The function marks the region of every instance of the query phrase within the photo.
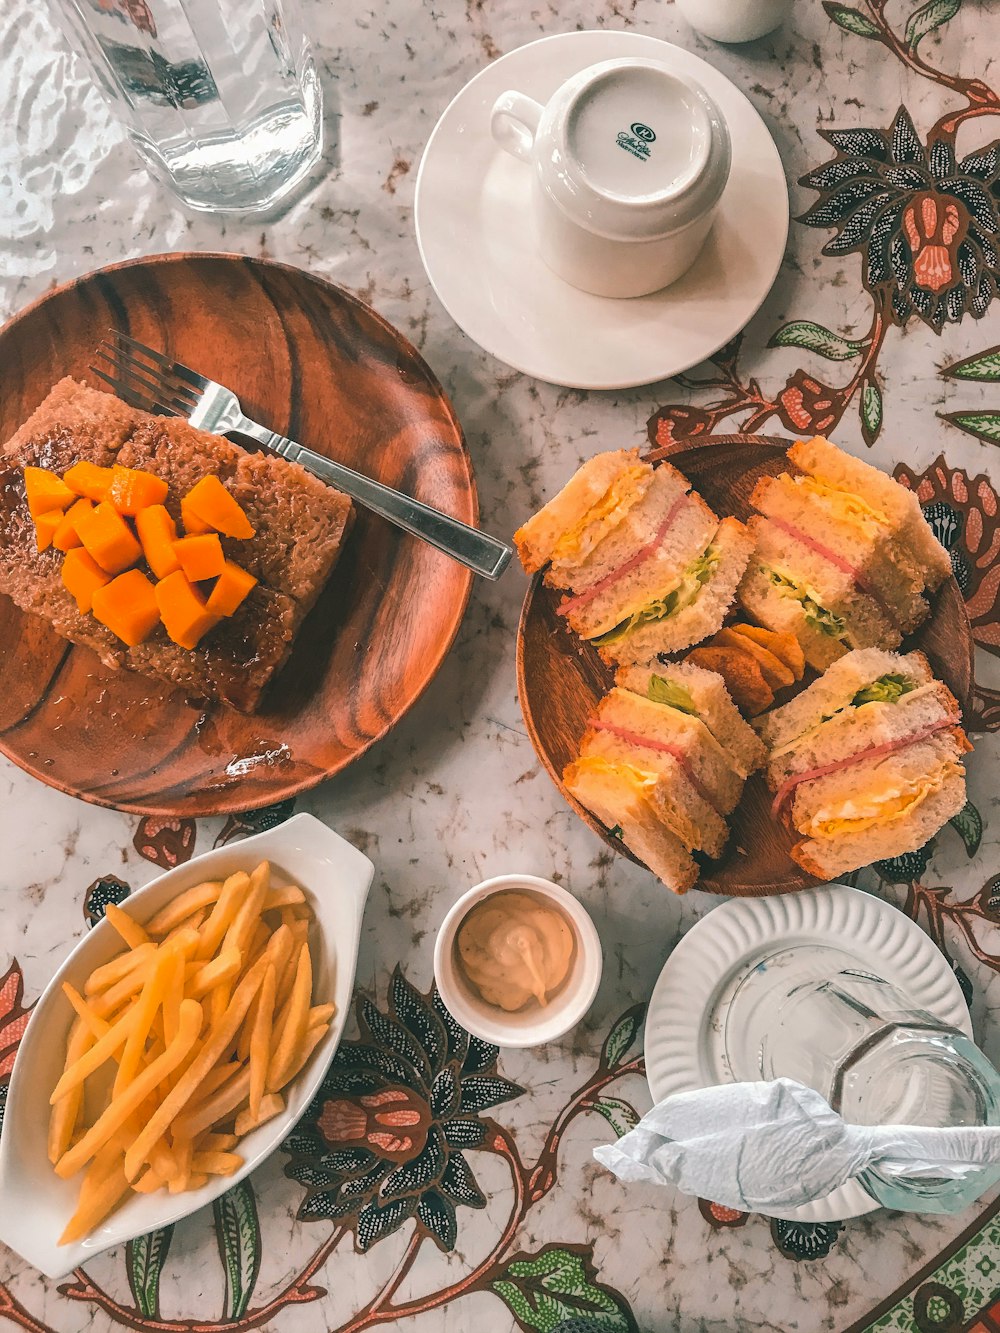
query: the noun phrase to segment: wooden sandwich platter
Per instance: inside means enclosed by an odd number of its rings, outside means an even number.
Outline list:
[[[439,552],[359,509],[339,565],[299,634],[290,658],[252,717],[202,701],[133,673],[105,668],[92,652],[72,645],[0,595],[0,751],[43,782],[86,800],[139,814],[206,816],[259,807],[291,796],[342,770],[399,720],[435,675],[462,619],[472,579],[469,572]],[[412,345],[372,309],[343,289],[285,265],[240,256],[173,254],[115,265],[53,290],[0,330],[0,444],[8,439],[60,378],[69,374],[103,388],[87,369],[109,328],[121,329],[235,390],[249,415],[312,448],[465,521],[477,522],[477,500],[472,468],[459,424],[441,387]]]
[[[600,697],[613,685],[613,671],[602,662],[596,650],[573,634],[555,610],[561,594],[548,589],[537,575],[526,593],[518,629],[517,660],[518,694],[529,735],[539,758],[568,803],[614,851],[636,861],[626,847],[568,793],[562,779],[563,768],[576,756],[580,739]],[[730,835],[723,858],[705,862],[698,887],[713,893],[737,896],[756,896],[793,891],[816,884],[789,856],[793,836],[769,814],[772,798],[759,772],[747,782],[741,802],[730,819]],[[744,521],[752,514],[748,499],[759,478],[787,471],[786,450],[793,441],[769,436],[736,434],[713,437],[712,443],[674,454],[669,458],[720,517],[730,514]],[[965,712],[970,710],[973,681],[973,642],[965,604],[954,578],[949,578],[933,597],[930,617],[903,645],[901,651],[917,649],[926,654],[935,673],[949,686]],[[778,695],[779,704],[791,696],[791,691]]]

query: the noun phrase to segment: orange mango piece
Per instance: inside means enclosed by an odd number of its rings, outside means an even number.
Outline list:
[[[43,552],[51,546],[56,532],[64,520],[63,511],[56,509],[41,513],[34,518],[37,551]]]
[[[136,528],[146,562],[157,579],[163,579],[181,567],[174,547],[177,537],[176,524],[163,505],[152,505],[140,511],[136,516]]]
[[[83,459],[69,468],[63,475],[63,482],[79,496],[88,498],[98,503],[107,498],[114,470],[110,467],[103,467]]]
[[[76,521],[77,532],[84,547],[102,569],[113,575],[119,574],[136,563],[142,557],[142,548],[125,520],[109,501],[103,501],[87,514],[81,514]]]
[[[227,560],[223,570],[217,580],[207,601],[207,608],[210,613],[221,617],[232,616],[256,584],[258,580],[234,562]]]
[[[238,539],[249,539],[255,536],[255,531],[242,508],[215,474],[204,476],[183,498],[191,512],[217,532]]]
[[[157,583],[155,593],[159,614],[168,635],[173,642],[186,649],[194,649],[203,636],[218,623],[219,617],[209,613],[205,599],[181,569]]]
[[[43,513],[56,509],[64,510],[77,498],[75,494],[57,474],[47,469],[27,465],[24,469],[24,481],[29,512],[33,518]]]
[[[92,610],[95,617],[127,645],[136,646],[145,640],[160,620],[154,585],[139,569],[129,569],[93,592]]]
[[[74,597],[81,615],[91,612],[94,592],[110,582],[110,575],[106,574],[82,547],[69,549],[61,565],[61,576],[63,584]]]
[[[181,498],[181,515],[186,535],[200,535],[208,533],[212,530],[210,524],[206,522],[197,515],[189,503],[188,495]]]
[[[201,535],[187,536],[175,542],[174,549],[184,574],[193,583],[217,577],[222,574],[226,562],[219,536],[215,532]]]
[[[53,536],[52,545],[57,549],[64,552],[82,545],[77,529],[77,522],[82,515],[90,513],[94,507],[92,502],[85,498],[80,498],[67,510]]]
[[[122,515],[135,516],[143,509],[152,505],[162,505],[168,495],[168,483],[150,472],[140,469],[131,469],[115,464],[107,498]]]

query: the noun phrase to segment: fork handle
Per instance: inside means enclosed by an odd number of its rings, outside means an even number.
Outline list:
[[[411,534],[425,541],[481,576],[491,580],[499,579],[514,553],[511,546],[432,507],[362,475],[244,417],[231,430],[248,435],[268,449],[299,464],[322,480],[347,494],[371,511]]]

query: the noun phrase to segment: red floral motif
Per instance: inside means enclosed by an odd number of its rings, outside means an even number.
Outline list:
[[[409,1089],[393,1087],[352,1100],[341,1099],[325,1101],[317,1123],[324,1137],[331,1146],[365,1145],[382,1160],[404,1162],[423,1150],[432,1120],[430,1108],[425,1101]]]
[[[147,816],[142,819],[133,840],[134,847],[144,858],[165,869],[170,869],[189,860],[194,851],[196,836],[196,825],[194,819],[166,818]]]
[[[23,977],[18,963],[15,959],[6,973],[0,980],[0,1083],[6,1083],[12,1070],[18,1046],[26,1028],[31,1009],[23,1006]]]
[[[785,426],[794,432],[811,432],[821,434],[830,428],[842,416],[844,405],[840,392],[807,375],[802,369],[792,375],[778,399],[779,408],[778,415]]]
[[[968,231],[969,215],[962,202],[924,191],[916,196],[903,212],[903,229],[911,251],[914,278],[917,285],[936,293],[953,285],[957,277],[957,252]]]
[[[713,1229],[728,1229],[741,1227],[745,1225],[749,1219],[749,1214],[732,1208],[703,1199],[699,1199],[698,1204],[700,1213]]]
[[[697,407],[681,405],[672,405],[659,412],[650,424],[650,438],[653,445],[661,449],[686,448],[699,436],[711,431],[714,419],[709,412]]]

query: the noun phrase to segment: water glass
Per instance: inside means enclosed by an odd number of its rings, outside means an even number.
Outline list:
[[[296,0],[49,0],[73,48],[88,59],[95,80],[151,173],[171,187],[192,209],[240,212],[266,211],[287,195],[315,164],[322,147],[322,101],[313,58],[299,18]]]
[[[788,949],[767,960],[745,979],[732,1001],[733,1030],[726,1040],[752,1053],[758,1078],[790,1077],[817,1090],[848,1123],[874,1125],[974,1126],[1000,1124],[1000,1074],[964,1033],[920,1009],[883,978],[847,965],[840,951],[830,950],[827,969],[821,975],[803,975],[796,967],[798,950]],[[958,1179],[946,1179],[910,1162],[896,1171],[882,1162],[858,1177],[865,1190],[886,1207],[925,1212],[957,1212],[973,1202],[1000,1179],[1000,1167],[971,1167]]]

